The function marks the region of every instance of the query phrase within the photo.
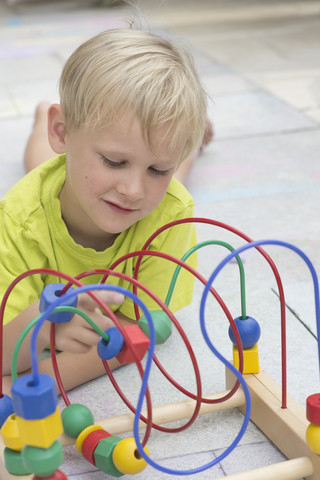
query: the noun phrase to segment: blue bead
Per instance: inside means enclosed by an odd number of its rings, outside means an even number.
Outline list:
[[[65,286],[64,284],[60,283],[46,285],[41,294],[40,298],[40,302],[39,309],[41,313],[45,311],[51,304],[59,298],[60,293]],[[72,312],[64,311],[66,312],[52,313],[50,314],[48,320],[54,323],[65,323],[71,320],[74,314]],[[77,297],[75,297],[73,301],[70,297],[67,301],[62,301],[59,306],[71,306],[76,307],[77,303]]]
[[[251,348],[259,341],[261,331],[258,322],[252,317],[246,317],[246,319],[242,319],[242,317],[238,317],[234,320],[238,330],[242,343],[242,347],[245,349]],[[230,325],[229,330],[229,336],[234,345],[237,345],[234,334]]]
[[[1,398],[0,396],[0,429],[10,415],[14,413],[12,399],[8,395],[4,394],[3,393]]]
[[[124,340],[122,335],[116,326],[108,329],[105,333],[110,337],[108,343],[104,338],[100,338],[97,345],[97,351],[100,358],[104,360],[109,360],[115,357],[121,350],[123,346]]]
[[[34,384],[34,376],[31,374],[27,374],[15,380],[11,389],[13,406],[14,412],[19,416],[27,420],[31,420],[42,419],[52,414],[56,411],[58,400],[57,392],[54,380],[48,375],[40,372],[38,384]]]

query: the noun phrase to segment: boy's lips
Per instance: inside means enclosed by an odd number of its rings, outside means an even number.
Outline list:
[[[108,201],[104,200],[104,201],[108,206],[111,210],[115,212],[123,215],[127,215],[136,211],[138,210],[136,209],[129,209],[121,206],[121,205]]]

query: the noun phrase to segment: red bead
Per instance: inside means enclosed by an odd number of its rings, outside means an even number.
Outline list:
[[[82,444],[81,451],[82,454],[85,459],[92,464],[95,465],[94,452],[97,446],[102,439],[107,438],[111,436],[108,432],[102,429],[103,430],[96,430],[90,433],[84,440]]]
[[[124,327],[126,333],[131,341],[133,348],[137,355],[139,360],[142,360],[149,347],[149,339],[137,324],[133,324]],[[116,357],[120,364],[122,365],[135,362],[135,359],[133,354],[126,342],[125,342],[120,352]]]
[[[48,477],[40,477],[36,475],[32,477],[32,480],[68,480],[67,476],[61,471],[60,470],[56,470],[56,472],[52,475]]]
[[[320,393],[317,393],[312,395],[307,398],[306,411],[306,415],[308,420],[312,423],[316,425],[320,425]]]

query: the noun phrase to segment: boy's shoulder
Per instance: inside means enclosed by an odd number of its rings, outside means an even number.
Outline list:
[[[0,208],[9,215],[13,214],[17,221],[20,217],[20,213],[23,218],[25,218],[40,207],[43,202],[43,198],[50,185],[59,175],[63,175],[65,160],[63,154],[45,162],[41,165],[30,172],[18,181],[4,196],[0,201]]]
[[[152,232],[159,227],[176,219],[190,217],[194,216],[194,202],[193,198],[186,188],[176,179],[173,177],[163,198],[153,212],[139,222],[143,228],[151,228]]]
[[[173,177],[170,183],[166,193],[163,200],[165,202],[171,203],[176,205],[178,207],[185,208],[189,206],[194,206],[194,202],[193,198],[186,188],[174,177]],[[160,204],[161,205],[162,201]]]

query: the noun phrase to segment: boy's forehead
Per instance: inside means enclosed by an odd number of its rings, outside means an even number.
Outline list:
[[[179,145],[172,146],[171,138],[167,133],[167,129],[160,127],[155,127],[151,133],[151,137],[148,141],[146,133],[142,131],[141,123],[138,117],[128,114],[119,115],[110,122],[106,123],[99,128],[93,129],[91,133],[95,140],[100,146],[115,154],[131,155],[135,152],[144,151],[149,151],[150,155],[156,159],[161,159],[168,162],[178,158],[181,154],[183,147]]]

